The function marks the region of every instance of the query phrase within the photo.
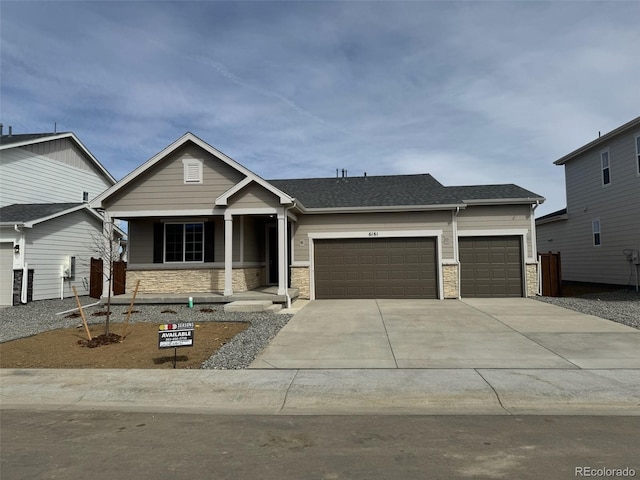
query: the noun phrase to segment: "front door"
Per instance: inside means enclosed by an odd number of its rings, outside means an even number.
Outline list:
[[[267,232],[267,283],[271,285],[277,285],[279,281],[278,256],[278,233],[276,225],[267,225]]]

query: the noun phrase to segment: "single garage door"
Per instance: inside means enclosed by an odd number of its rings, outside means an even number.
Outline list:
[[[315,291],[317,299],[397,298],[437,298],[436,238],[411,237],[413,238],[366,238],[319,240],[314,241]]]
[[[7,305],[12,305],[13,266],[13,244],[9,242],[0,243],[0,305],[6,306]]]
[[[461,297],[521,297],[523,293],[521,238],[516,236],[510,237],[496,236],[492,237],[459,237],[459,254],[461,269]]]

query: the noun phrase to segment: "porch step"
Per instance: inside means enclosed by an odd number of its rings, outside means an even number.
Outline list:
[[[275,306],[272,301],[258,301],[245,300],[241,301],[234,301],[225,305],[224,308],[225,313],[234,312],[266,312],[274,311],[270,308]]]

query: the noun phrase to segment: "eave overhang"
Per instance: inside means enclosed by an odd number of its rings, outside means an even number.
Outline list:
[[[599,145],[610,140],[613,137],[626,131],[636,127],[640,127],[640,117],[636,117],[636,118],[596,139],[589,143],[579,148],[555,161],[554,162],[555,165],[563,165],[574,158]]]

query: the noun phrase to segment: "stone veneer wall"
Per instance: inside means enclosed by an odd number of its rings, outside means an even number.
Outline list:
[[[526,280],[527,286],[526,297],[535,297],[538,292],[538,264],[526,264]]]
[[[458,298],[459,296],[459,287],[458,282],[459,278],[458,271],[458,265],[446,264],[448,265],[442,265],[443,273],[443,285],[444,297],[445,299]]]
[[[310,280],[309,267],[295,267],[291,266],[291,288],[299,288],[299,298],[304,299],[310,299]]]
[[[253,267],[251,268],[234,268],[233,271],[232,286],[233,290],[239,292],[252,290],[265,284],[265,267]],[[224,270],[222,270],[222,275],[224,278]]]
[[[139,293],[197,293],[224,292],[224,269],[168,269],[166,270],[127,270],[126,289],[127,293],[132,293],[138,279],[140,282]],[[264,284],[265,274],[265,267],[254,267],[250,268],[233,268],[233,291],[245,291],[254,289]]]

